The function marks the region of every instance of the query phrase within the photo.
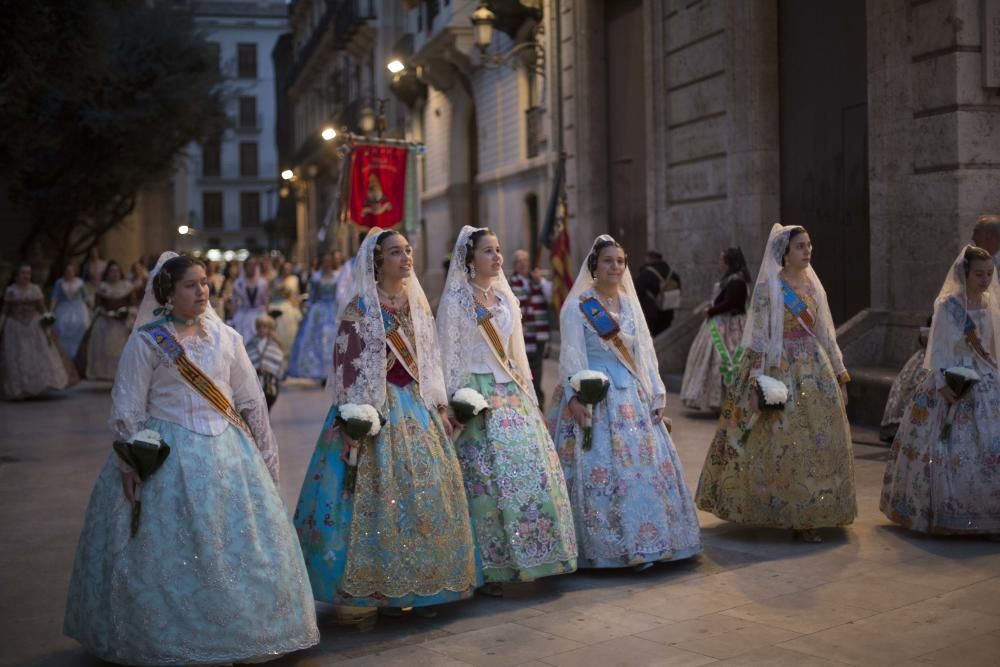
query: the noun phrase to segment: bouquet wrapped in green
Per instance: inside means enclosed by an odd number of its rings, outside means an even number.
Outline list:
[[[451,406],[456,418],[460,423],[465,424],[473,418],[483,412],[489,409],[489,405],[483,396],[477,391],[471,388],[466,387],[458,390],[452,397]]]
[[[115,310],[108,313],[113,317],[121,321],[125,321],[129,315],[129,308],[126,306],[122,306]]]
[[[380,431],[385,421],[373,406],[366,404],[344,404],[339,407],[337,420],[344,433],[355,441],[355,445],[349,447],[345,461],[347,467],[345,481],[345,493],[353,493],[356,485],[359,445],[367,438],[376,436]]]
[[[950,436],[959,401],[976,384],[981,381],[980,376],[972,369],[958,366],[940,370],[944,375],[946,384],[956,396],[956,401],[949,406],[945,418],[940,437],[942,441],[947,441]]]
[[[574,390],[576,398],[586,407],[591,408],[606,398],[610,386],[610,382],[607,376],[599,371],[583,370],[573,375],[570,379],[570,386]],[[590,450],[592,446],[592,414],[588,411],[583,428],[583,442],[581,446],[583,450]]]
[[[145,481],[151,476],[163,465],[170,453],[170,446],[164,441],[158,432],[147,429],[135,434],[127,441],[114,441],[113,446],[115,451],[121,460],[135,471],[140,480]],[[141,513],[141,502],[138,490],[132,507],[131,528],[131,536],[135,535],[138,529]]]

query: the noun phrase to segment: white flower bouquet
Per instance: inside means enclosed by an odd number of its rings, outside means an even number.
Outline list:
[[[582,370],[573,375],[568,382],[575,393],[575,397],[584,405],[590,408],[605,399],[611,384],[607,376],[599,371],[587,370]],[[592,446],[592,415],[588,413],[583,426],[583,436],[582,450],[589,450]]]
[[[944,375],[946,385],[955,393],[956,401],[949,406],[945,418],[940,437],[942,441],[947,441],[950,436],[959,401],[974,385],[981,381],[980,376],[972,369],[959,366],[954,366],[941,371]]]
[[[376,436],[380,431],[384,421],[378,411],[372,406],[368,404],[344,404],[339,407],[337,420],[346,435],[354,441],[354,445],[350,446],[346,459],[347,471],[345,479],[345,492],[353,493],[355,489],[358,463],[358,453],[359,445],[367,438]]]
[[[115,310],[111,311],[108,313],[110,317],[117,319],[121,321],[125,321],[129,315],[129,308],[126,306],[122,306]]]
[[[41,315],[39,322],[43,328],[47,329],[53,326],[56,320],[55,315],[51,312],[47,311]]]
[[[145,481],[151,476],[163,465],[170,453],[170,446],[164,441],[159,433],[153,430],[147,429],[134,434],[128,441],[114,441],[113,446],[115,451],[121,460],[135,471],[141,481]],[[132,510],[130,533],[133,537],[138,530],[141,513],[141,503],[137,492]]]
[[[788,387],[781,381],[766,375],[758,376],[755,384],[758,398],[759,400],[758,404],[761,410],[783,410],[788,399]]]
[[[464,424],[484,411],[489,409],[489,405],[484,397],[477,391],[471,388],[467,387],[455,392],[451,400],[451,406],[456,418],[459,422]]]

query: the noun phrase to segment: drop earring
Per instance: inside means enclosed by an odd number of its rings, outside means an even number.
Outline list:
[[[469,273],[470,279],[475,279],[476,275],[476,270],[474,265],[470,265],[469,269]]]

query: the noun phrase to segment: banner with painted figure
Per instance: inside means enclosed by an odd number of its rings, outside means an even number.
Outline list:
[[[350,179],[346,220],[355,225],[366,228],[378,226],[386,229],[395,227],[406,221],[407,203],[408,173],[411,161],[410,148],[369,144],[356,144],[350,154]]]

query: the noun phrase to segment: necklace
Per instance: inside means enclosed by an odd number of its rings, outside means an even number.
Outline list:
[[[595,290],[595,292],[600,302],[610,311],[616,313],[620,311],[620,299],[618,295],[612,297],[608,297]],[[614,308],[614,304],[618,304],[619,308]]]
[[[490,292],[494,290],[492,284],[485,288],[480,287],[479,285],[475,283],[470,281],[470,283],[475,289],[481,293],[484,300],[488,301]]]
[[[405,299],[406,288],[404,283],[397,294],[391,294],[385,290],[381,286],[377,286],[377,289],[380,296],[391,305],[396,308],[398,301]]]
[[[199,316],[192,319],[182,319],[172,314],[167,316],[167,319],[172,322],[181,324],[187,326],[192,326],[199,322]]]

